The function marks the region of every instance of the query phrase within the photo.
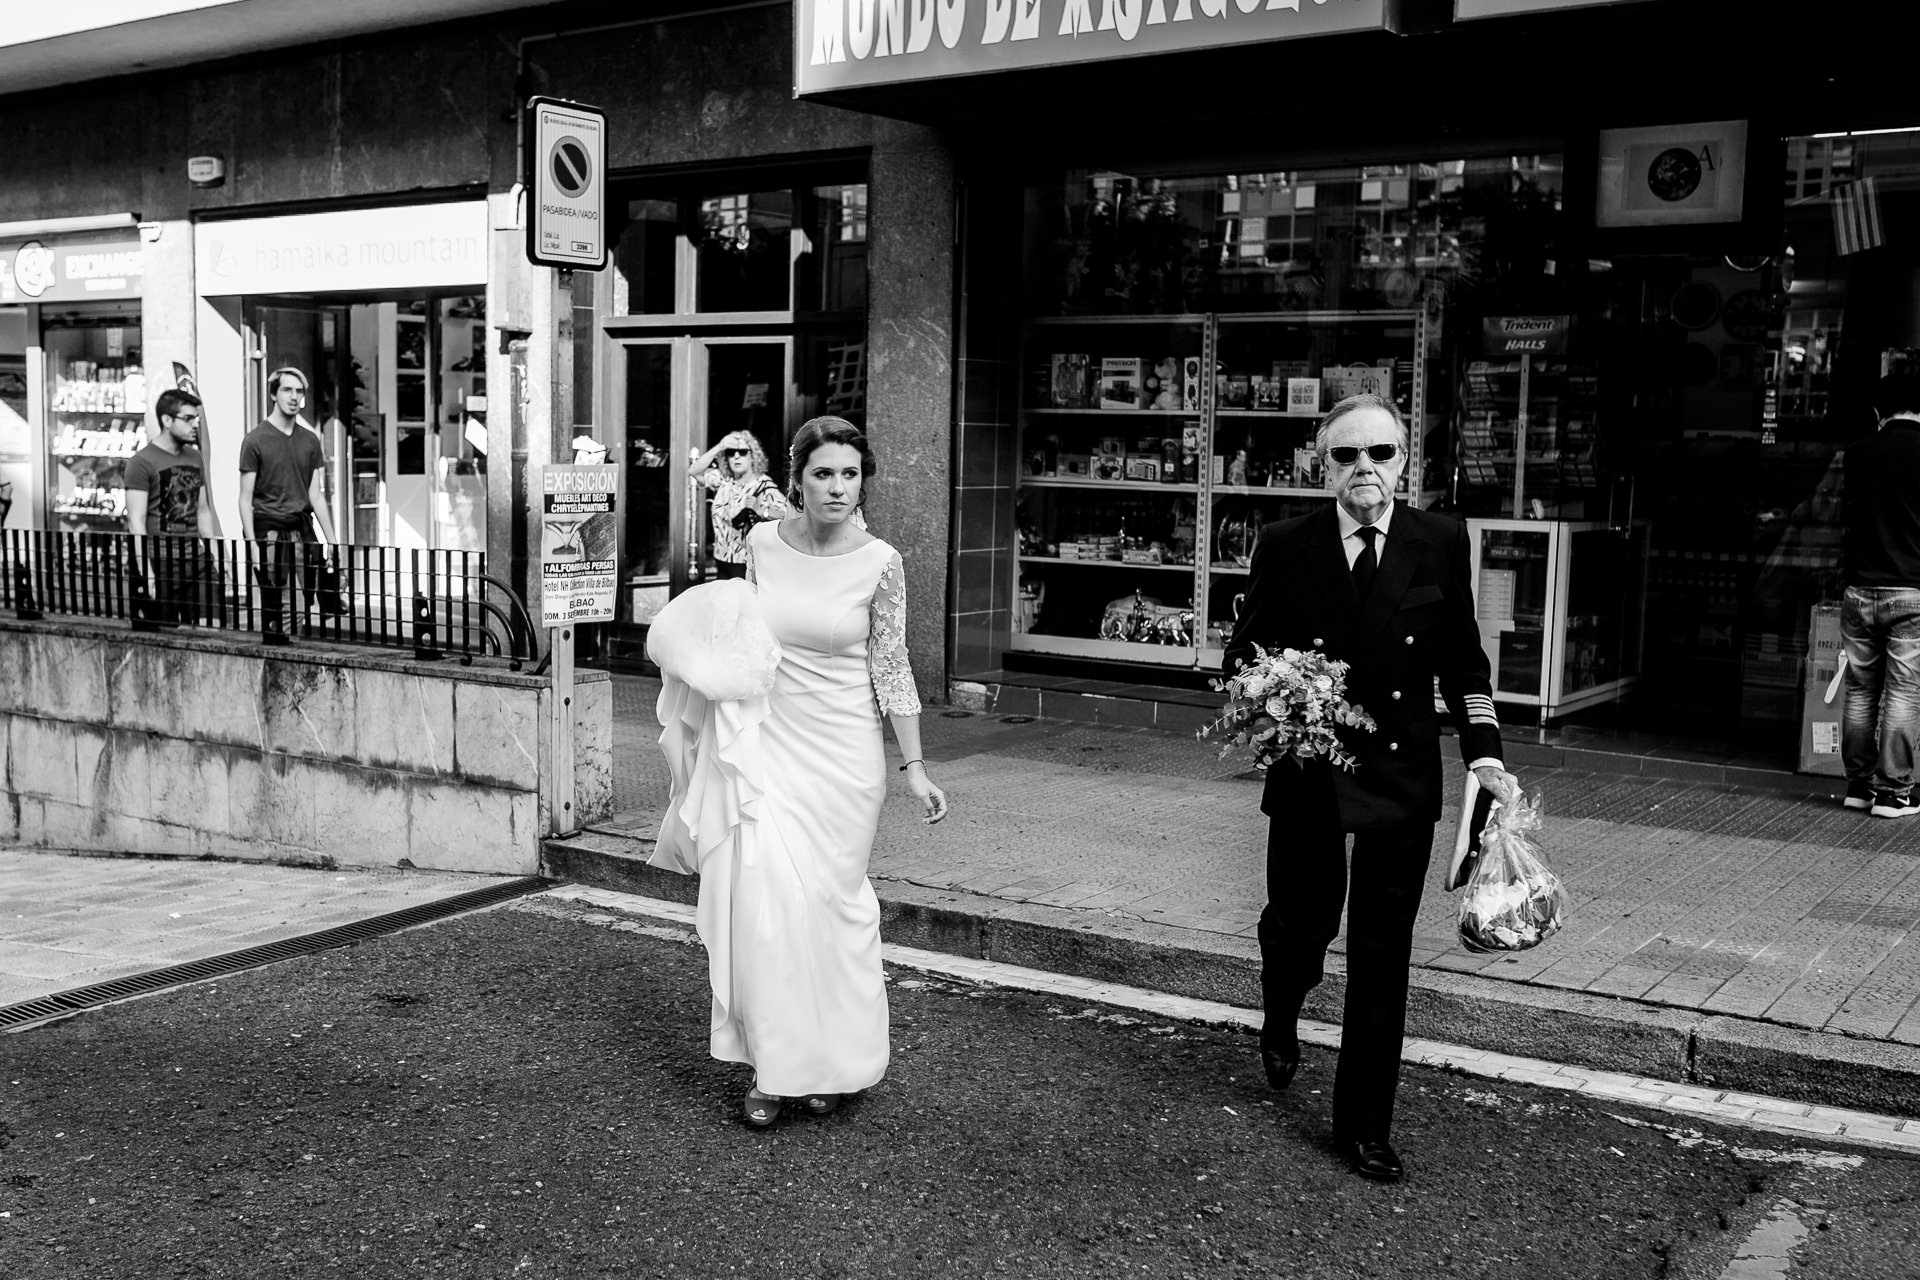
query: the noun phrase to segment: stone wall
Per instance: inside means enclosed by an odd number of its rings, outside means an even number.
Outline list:
[[[0,844],[94,852],[247,858],[327,865],[395,866],[532,875],[549,818],[541,784],[549,769],[549,679],[487,667],[415,662],[399,653],[304,644],[269,650],[256,643],[205,634],[138,634],[110,624],[0,621],[0,727],[4,732],[4,798],[0,800]],[[575,809],[583,823],[612,809],[612,691],[605,673],[582,671],[575,686]]]

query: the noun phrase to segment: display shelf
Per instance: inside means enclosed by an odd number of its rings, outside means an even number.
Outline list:
[[[1078,408],[1043,406],[1034,406],[1023,411],[1030,415],[1065,416],[1072,415],[1105,418],[1197,418],[1201,415],[1197,409],[1088,408]]]
[[[1021,488],[1044,488],[1116,491],[1143,495],[1158,492],[1173,494],[1198,494],[1199,484],[1180,482],[1174,483],[1140,480],[1100,480],[1069,477],[1023,476],[1020,480]]]
[[[1324,499],[1333,497],[1331,491],[1321,488],[1288,487],[1215,484],[1210,491],[1216,496],[1271,496],[1314,499]]]
[[[1125,660],[1168,666],[1192,667],[1197,650],[1193,646],[1148,644],[1128,641],[1114,641],[1085,637],[1015,633],[1010,638],[1010,647],[1015,651]]]
[[[1191,575],[1195,566],[1187,563],[1144,563],[1105,559],[1084,559],[1022,554],[1018,558],[1021,563],[1136,570],[1176,570]]]
[[[41,335],[47,363],[47,393],[45,423],[46,507],[55,527],[96,529],[103,524],[123,524],[125,519],[124,466],[148,440],[143,426],[149,408],[146,381],[141,362],[141,332],[137,324],[107,325],[49,325]]]
[[[1223,517],[1250,539],[1256,511],[1264,518],[1333,496],[1308,480],[1319,470],[1301,451],[1311,451],[1313,426],[1331,402],[1358,389],[1388,393],[1416,428],[1408,476],[1419,476],[1425,388],[1425,315],[1417,310],[1372,312],[1330,311],[1157,316],[1047,316],[1026,325],[1017,455],[1024,463],[1013,484],[1021,542],[1011,564],[1012,648],[1022,651],[1200,669],[1218,668],[1214,619],[1246,581],[1248,569],[1222,553]],[[1151,570],[1139,580],[1159,637],[1172,643],[1101,639],[1127,602],[1113,598],[1126,580],[1112,569]],[[1158,565],[1044,555],[1071,542],[1108,551],[1115,543],[1132,548],[1160,547],[1169,561]],[[1179,480],[1114,478],[1158,453],[1160,473]],[[1223,483],[1229,473],[1240,479],[1285,478],[1287,485]]]
[[[1196,327],[1205,323],[1208,317],[1204,314],[1148,315],[1138,316],[1116,315],[1082,316],[1052,316],[1031,318],[1028,323],[1035,327],[1128,326]]]

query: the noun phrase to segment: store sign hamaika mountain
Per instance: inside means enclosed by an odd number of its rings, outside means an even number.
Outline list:
[[[1388,0],[796,0],[796,93],[800,95],[856,87],[1383,28]]]

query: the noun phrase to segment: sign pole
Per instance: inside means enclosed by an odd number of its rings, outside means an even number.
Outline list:
[[[583,623],[612,621],[616,580],[617,515],[614,508],[617,468],[611,464],[572,464],[573,271],[602,269],[606,263],[605,219],[606,113],[586,104],[538,95],[528,100],[522,150],[526,196],[525,251],[530,264],[553,269],[548,294],[552,308],[553,357],[549,369],[549,465],[542,469],[539,512],[542,620],[549,631],[551,678],[549,821],[551,835],[564,835],[576,829],[574,711],[575,629]]]
[[[550,834],[559,837],[575,831],[574,794],[574,652],[573,627],[568,625],[550,629],[551,677],[552,681],[550,734],[551,790],[549,804]]]
[[[1524,499],[1529,411],[1528,407],[1532,356],[1530,352],[1522,352],[1520,356],[1520,375],[1518,408],[1516,425],[1514,508],[1513,519],[1523,519],[1525,514]]]

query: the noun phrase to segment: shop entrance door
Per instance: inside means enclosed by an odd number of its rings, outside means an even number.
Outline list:
[[[218,424],[218,428],[234,432],[237,439],[261,424],[272,405],[266,384],[272,371],[286,367],[300,369],[307,381],[307,401],[300,419],[319,436],[326,462],[323,485],[335,528],[350,538],[351,476],[354,446],[345,422],[351,415],[352,393],[348,382],[350,327],[348,307],[309,300],[276,298],[249,305],[246,316],[250,371],[247,421],[240,424]]]
[[[778,487],[786,483],[786,455],[790,426],[786,420],[792,381],[792,340],[717,336],[691,340],[691,403],[695,416],[690,425],[686,457],[697,457],[728,435],[738,431],[752,436],[765,456],[765,469]],[[689,481],[688,504],[689,583],[709,580],[716,575],[713,522],[710,517],[707,488],[697,479]],[[729,464],[724,454],[716,463],[724,469]]]
[[[617,358],[609,362],[611,403],[617,415],[620,448],[614,459],[620,464],[622,521],[620,563],[626,567],[627,616],[634,622],[649,623],[674,592],[685,584],[688,560],[686,539],[674,534],[685,522],[685,464],[673,460],[685,457],[688,343],[685,337],[624,341],[616,348]]]
[[[248,301],[245,313],[249,359],[249,419],[242,430],[258,425],[269,410],[267,375],[281,367],[299,368],[310,382],[305,420],[320,438],[327,461],[325,491],[336,530],[353,544],[479,551],[485,547],[484,431],[478,430],[485,394],[485,300],[479,295],[433,295],[401,300],[266,298]]]

